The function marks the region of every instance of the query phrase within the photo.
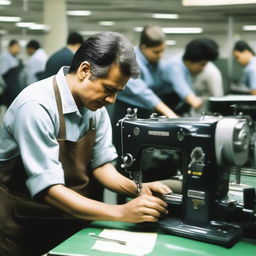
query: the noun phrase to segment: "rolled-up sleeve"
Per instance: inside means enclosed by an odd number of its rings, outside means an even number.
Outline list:
[[[103,108],[99,110],[97,117],[96,138],[95,145],[93,149],[93,156],[91,160],[91,165],[92,169],[94,169],[104,164],[112,161],[117,158],[117,155],[116,150],[112,143],[112,132],[110,120],[107,112],[105,108]]]
[[[56,137],[52,118],[43,106],[33,101],[29,101],[20,106],[16,112],[13,120],[12,131],[19,147],[20,152],[28,178],[26,184],[32,196],[34,196],[44,189],[52,185],[59,184],[64,184],[64,174],[61,163],[59,161],[59,146]]]
[[[130,79],[126,85],[126,87],[124,91],[123,90],[117,98],[126,102],[134,104],[134,105],[143,107],[147,109],[153,109],[155,108],[157,104],[161,102],[160,98],[153,92],[141,78],[137,78],[139,79]]]

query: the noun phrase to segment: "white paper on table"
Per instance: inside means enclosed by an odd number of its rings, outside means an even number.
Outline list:
[[[113,229],[104,229],[99,235],[99,236],[107,238],[121,240],[127,243],[124,245],[109,241],[103,241],[97,240],[93,246],[92,249],[103,251],[111,252],[120,253],[131,255],[142,256],[148,254],[153,251],[157,237],[157,233],[145,232],[135,232]]]

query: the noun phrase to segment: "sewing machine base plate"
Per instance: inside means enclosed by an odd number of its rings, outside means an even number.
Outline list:
[[[242,235],[242,231],[240,227],[235,225],[230,224],[214,225],[209,224],[207,227],[201,227],[190,225],[183,223],[181,219],[169,217],[165,217],[165,218],[159,221],[156,225],[157,229],[159,229],[167,233],[185,237],[197,240],[215,244],[223,246],[228,248],[233,246],[237,241],[239,241]]]

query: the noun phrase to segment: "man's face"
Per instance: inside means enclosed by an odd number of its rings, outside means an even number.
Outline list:
[[[129,77],[124,75],[121,71],[119,65],[113,65],[110,69],[108,75],[104,78],[98,78],[94,80],[90,80],[90,75],[88,76],[79,90],[79,101],[90,110],[95,111],[100,108],[108,104],[112,104],[115,102],[117,94],[119,91],[123,90],[129,78]]]
[[[13,45],[8,49],[10,49],[10,53],[14,56],[17,56],[20,52],[21,48],[20,50],[20,45],[19,44],[15,44]]]
[[[246,66],[249,62],[250,59],[248,51],[244,50],[246,51],[239,52],[241,51],[233,51],[233,55],[237,62],[242,66]]]
[[[158,62],[161,58],[166,47],[165,43],[162,43],[161,45],[153,47],[147,47],[146,45],[142,45],[141,48],[142,52],[149,62],[153,64]]]
[[[185,61],[185,65],[186,65],[190,72],[191,73],[194,75],[196,75],[203,71],[204,68],[208,62],[209,61],[203,60],[201,61],[194,62],[190,61]]]
[[[27,54],[30,56],[34,54],[33,53],[35,52],[35,49],[33,48],[29,47],[25,50],[27,50]]]

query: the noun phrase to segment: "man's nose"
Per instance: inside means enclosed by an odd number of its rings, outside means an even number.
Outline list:
[[[105,98],[105,102],[109,104],[114,104],[116,100],[117,93],[112,93],[114,94],[109,95]]]

